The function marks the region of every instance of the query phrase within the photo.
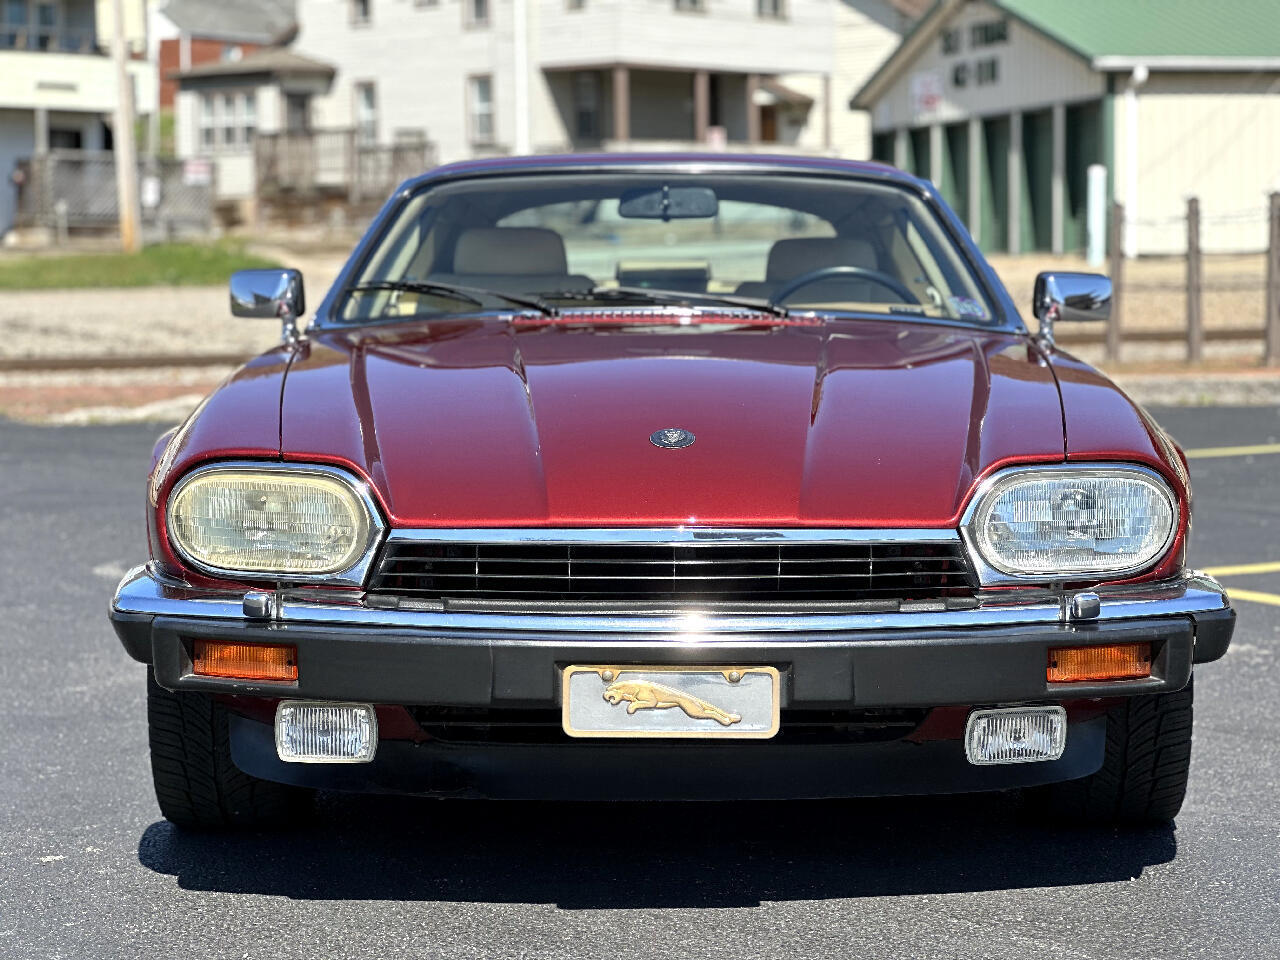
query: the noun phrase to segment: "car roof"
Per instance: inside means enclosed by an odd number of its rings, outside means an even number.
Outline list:
[[[775,171],[804,173],[817,171],[874,177],[917,187],[925,185],[924,181],[889,165],[873,161],[858,161],[831,157],[758,153],[664,152],[621,152],[617,153],[579,153],[492,157],[446,164],[405,182],[404,187],[410,189],[435,180],[463,178],[470,175],[491,175],[503,173],[517,173],[622,169],[704,166],[720,172],[736,168],[745,172],[764,169]]]

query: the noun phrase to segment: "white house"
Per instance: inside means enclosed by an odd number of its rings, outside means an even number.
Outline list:
[[[847,98],[896,46],[914,5],[904,0],[408,0],[299,0],[297,50],[338,67],[333,89],[314,103],[317,127],[352,127],[383,143],[425,130],[443,162],[491,153],[713,146],[769,148],[865,155],[870,147],[864,125],[848,115]]]
[[[19,160],[54,149],[98,150],[110,146],[110,123],[117,104],[116,72],[103,40],[110,37],[112,24],[99,22],[95,0],[6,0],[0,7],[0,178],[0,236],[14,225],[18,192],[13,179]],[[155,109],[156,79],[154,64],[136,58],[127,65],[139,114]]]

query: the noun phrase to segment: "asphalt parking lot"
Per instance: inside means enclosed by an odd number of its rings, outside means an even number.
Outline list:
[[[143,479],[155,427],[37,428],[0,421],[0,689],[0,958],[216,957],[456,957],[460,958],[677,957],[1149,958],[1280,956],[1280,760],[1275,721],[1280,682],[1280,453],[1206,454],[1206,449],[1280,442],[1280,408],[1158,409],[1156,416],[1192,451],[1196,498],[1191,560],[1241,591],[1238,631],[1228,658],[1199,672],[1192,792],[1174,829],[1132,833],[1067,829],[1028,821],[1015,798],[999,796],[846,802],[640,806],[449,802],[325,795],[315,824],[287,835],[196,836],[177,832],[160,819],[151,792],[144,721],[144,669],[124,656],[105,618],[107,600],[121,572],[144,554]]]

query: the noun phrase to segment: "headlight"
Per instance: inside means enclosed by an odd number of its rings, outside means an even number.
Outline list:
[[[1178,517],[1177,501],[1167,485],[1154,472],[1136,466],[1013,469],[996,477],[980,493],[967,518],[964,531],[971,548],[986,565],[1011,579],[1066,579],[1097,575],[1136,572],[1164,554],[1173,539]],[[989,581],[1005,578],[983,577]]]
[[[168,500],[167,523],[170,539],[176,551],[195,566],[216,572],[310,580],[360,581],[381,525],[366,496],[344,473],[317,467],[298,468],[239,465],[201,468],[179,482]]]

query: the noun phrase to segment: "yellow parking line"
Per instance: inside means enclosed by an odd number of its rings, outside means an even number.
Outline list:
[[[1228,587],[1228,594],[1231,600],[1242,600],[1276,606],[1280,606],[1280,595],[1270,593],[1238,589]]]
[[[1262,455],[1269,454],[1280,454],[1280,443],[1272,443],[1248,446],[1232,446],[1201,448],[1184,451],[1188,459],[1211,458]]]
[[[1205,570],[1210,576],[1219,577],[1271,573],[1280,572],[1280,562],[1264,562],[1258,563],[1211,567]]]

